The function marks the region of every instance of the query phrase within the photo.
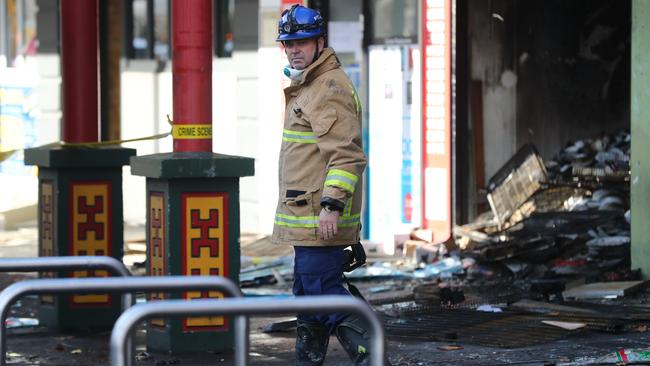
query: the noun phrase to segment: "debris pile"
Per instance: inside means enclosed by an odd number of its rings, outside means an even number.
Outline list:
[[[440,287],[455,291],[462,289],[469,300],[459,300],[453,296],[447,303],[452,306],[471,302],[473,292],[480,291],[479,298],[518,299],[525,293],[561,294],[567,282],[579,279],[584,283],[604,281],[630,281],[638,279],[638,274],[630,270],[630,212],[629,208],[630,156],[630,132],[622,131],[614,134],[570,143],[550,161],[544,161],[533,145],[525,145],[490,179],[487,189],[487,197],[491,210],[482,214],[470,224],[454,227],[453,238],[444,243],[432,244],[430,232],[418,228],[403,245],[403,258],[370,260],[368,265],[346,274],[348,280],[357,282],[384,281],[384,285],[391,284],[389,291],[380,291],[371,285],[367,290],[376,304],[389,303],[390,299],[421,297],[416,289],[425,290],[426,298],[440,298]],[[292,272],[292,258],[290,252],[281,257],[266,257],[262,260],[242,261],[241,284],[248,288],[271,284],[288,290]],[[486,281],[503,282],[504,278],[510,286],[505,292],[503,286],[490,291],[489,296],[485,297]],[[257,255],[265,240],[257,240],[247,247],[256,248],[253,252]],[[390,291],[391,297],[387,299],[371,296]],[[409,292],[410,296],[395,296],[397,289]]]
[[[626,131],[596,139],[577,141],[568,145],[551,161],[544,161],[532,144],[524,146],[490,179],[487,189],[490,209],[468,225],[454,227],[452,241],[433,245],[420,230],[413,231],[410,240],[403,244],[406,257],[416,259],[413,277],[420,283],[413,288],[413,304],[387,304],[379,309],[385,316],[386,330],[391,336],[420,337],[441,341],[457,341],[508,348],[546,342],[586,330],[615,333],[646,327],[650,314],[645,307],[634,308],[617,304],[606,305],[602,299],[620,299],[643,290],[648,282],[638,281],[639,273],[630,270],[630,136]],[[488,328],[492,323],[499,324],[498,329]],[[635,355],[644,351],[630,350]],[[611,360],[611,354],[601,359]],[[469,325],[462,322],[471,318]],[[591,306],[588,300],[597,301]]]
[[[580,140],[568,145],[551,161],[545,163],[532,145],[523,146],[490,180],[487,191],[491,212],[485,213],[472,223],[454,228],[454,237],[464,256],[476,259],[476,267],[469,270],[478,276],[492,274],[487,268],[498,268],[515,278],[540,279],[582,277],[588,282],[626,280],[635,279],[635,273],[630,272],[630,204],[629,200],[630,162],[630,134],[622,132],[590,140]]]

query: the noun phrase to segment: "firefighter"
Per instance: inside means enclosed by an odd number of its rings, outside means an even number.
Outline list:
[[[294,5],[280,16],[277,41],[282,42],[289,64],[282,72],[293,81],[284,91],[286,104],[282,142],[279,161],[279,196],[272,239],[276,243],[294,246],[295,255],[293,292],[296,296],[311,295],[351,295],[342,285],[342,265],[345,247],[358,242],[359,238],[362,197],[362,176],[367,160],[362,147],[361,104],[354,87],[344,72],[333,49],[324,47],[326,34],[324,22],[319,12],[301,5]],[[330,334],[334,333],[355,364],[368,364],[369,327],[355,316],[346,314],[329,314],[313,315],[299,314],[297,322],[296,355],[298,365],[321,365],[326,355]]]

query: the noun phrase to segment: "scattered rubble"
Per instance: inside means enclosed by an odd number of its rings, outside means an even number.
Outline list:
[[[150,353],[143,351],[139,352],[135,355],[135,360],[138,361],[147,361],[153,359],[152,355]]]
[[[635,277],[629,269],[630,263],[629,157],[630,149],[630,137],[628,132],[622,131],[615,134],[589,140],[576,141],[562,150],[554,160],[545,163],[532,145],[523,146],[488,183],[488,198],[492,212],[483,214],[472,223],[454,228],[454,236],[464,256],[475,258],[478,268],[488,265],[506,268],[512,278],[547,279],[582,276],[589,282],[612,280],[615,276],[610,271],[627,271],[630,277]],[[477,278],[489,274],[474,270]],[[619,277],[625,277],[626,273],[619,273]]]
[[[438,349],[442,351],[449,351],[460,350],[465,348],[459,345],[442,345],[444,346],[439,346]]]
[[[622,131],[614,134],[573,142],[560,151],[552,161],[544,161],[533,145],[525,145],[489,181],[486,193],[491,211],[482,213],[473,222],[453,228],[453,238],[444,243],[432,243],[430,231],[416,228],[402,245],[402,257],[374,257],[369,252],[368,265],[346,274],[347,280],[355,283],[369,303],[384,316],[385,326],[389,337],[461,342],[497,347],[521,347],[556,340],[577,332],[592,331],[615,333],[644,329],[650,321],[650,309],[610,306],[604,303],[595,306],[583,301],[621,298],[643,289],[646,283],[639,280],[639,272],[630,269],[630,132]],[[261,285],[274,286],[274,290],[288,295],[292,271],[292,255],[253,261],[248,258],[242,260],[241,284],[250,292]],[[268,325],[266,332],[283,331],[295,326],[293,319]]]
[[[579,366],[586,365],[625,364],[631,363],[636,364],[647,364],[650,360],[650,349],[628,349],[622,348],[618,350],[606,355],[598,357],[582,357],[572,362],[564,363],[558,363],[557,366]]]
[[[595,139],[577,141],[568,145],[551,161],[545,162],[532,145],[523,146],[490,180],[487,189],[487,196],[491,211],[482,214],[469,224],[453,228],[453,241],[434,245],[427,230],[415,230],[403,245],[404,263],[376,263],[349,277],[357,280],[373,278],[409,279],[420,284],[413,286],[413,297],[403,296],[392,303],[383,303],[378,309],[384,313],[389,334],[400,336],[418,336],[439,340],[450,339],[500,347],[516,347],[557,338],[582,329],[615,332],[638,329],[650,320],[650,311],[640,310],[632,316],[617,313],[614,308],[590,309],[588,305],[575,301],[610,299],[629,295],[643,288],[646,283],[639,280],[639,273],[630,269],[630,229],[629,168],[630,140],[629,132],[621,132]],[[484,315],[466,324],[451,313],[477,309]],[[495,320],[510,332],[506,334],[487,326]],[[440,322],[455,330],[452,334],[439,334]],[[490,336],[470,333],[474,326]],[[524,342],[510,333],[524,335],[529,338]],[[452,325],[449,318],[457,320]]]
[[[39,320],[35,318],[13,317],[9,317],[5,319],[5,324],[7,328],[35,327],[39,325]]]

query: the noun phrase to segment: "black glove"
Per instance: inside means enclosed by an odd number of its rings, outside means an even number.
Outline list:
[[[344,249],[343,272],[350,272],[359,267],[365,265],[366,261],[366,254],[363,247],[361,243],[356,243],[358,244],[351,245],[351,249]]]

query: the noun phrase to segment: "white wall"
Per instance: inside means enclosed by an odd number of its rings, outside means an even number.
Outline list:
[[[171,85],[160,86],[161,75],[156,72],[156,64],[152,61],[131,61],[122,65],[121,80],[121,139],[130,139],[155,135],[161,130],[159,111],[159,104],[160,94],[165,95],[165,88],[171,89]],[[124,220],[129,224],[144,224],[146,220],[146,177],[131,175],[130,166],[124,166],[123,171],[123,196]],[[154,141],[140,141],[136,142],[123,144],[124,147],[135,148],[139,156],[152,154],[160,152],[160,142]]]
[[[38,99],[38,113],[37,117],[38,131],[38,140],[37,145],[51,143],[60,140],[61,120],[62,116],[61,107],[61,84],[60,61],[59,55],[53,54],[37,54],[36,59],[38,70],[39,78],[37,83],[36,92]]]
[[[263,116],[268,113],[264,107],[266,90],[261,83],[265,78],[258,65],[265,60],[263,53],[252,52],[235,52],[232,58],[216,59],[212,69],[215,76],[213,87],[213,113],[214,127],[213,148],[215,152],[255,158],[255,176],[240,178],[240,212],[241,233],[269,233],[273,226],[268,227],[267,222],[273,223],[273,213],[265,215],[262,207],[267,200],[262,193],[270,191],[265,185],[270,181],[275,183],[277,174],[271,177],[266,170],[264,161],[269,158],[268,135],[263,133],[265,128]]]
[[[58,56],[52,55],[40,55],[36,57],[21,58],[15,67],[6,68],[4,62],[0,62],[0,82],[4,87],[33,88],[31,96],[21,101],[22,107],[34,114],[36,121],[36,131],[26,130],[22,118],[11,117],[7,114],[0,123],[0,151],[19,149],[36,146],[59,140],[59,127],[61,115],[59,93],[60,77]],[[0,213],[30,206],[36,206],[38,198],[38,188],[37,169],[33,167],[26,167],[17,171],[0,172]],[[18,159],[17,164],[24,158],[22,150],[13,155],[12,159]],[[34,140],[28,137],[34,135]]]
[[[277,48],[263,49],[259,52],[235,52],[232,58],[215,58],[213,64],[213,152],[255,158],[255,176],[241,178],[240,186],[241,229],[242,233],[258,233],[269,234],[272,230],[274,210],[277,199],[277,160],[281,138],[283,106],[281,69],[285,61]],[[153,62],[124,63],[122,73],[122,138],[126,139],[152,135],[169,131],[166,115],[172,115],[172,94],[171,73],[169,68],[158,73]],[[131,176],[129,167],[124,168],[124,210],[125,222],[137,224],[144,223],[146,219],[145,177]],[[137,149],[138,155],[169,152],[173,150],[172,139],[170,137],[154,142],[136,142],[123,145]]]

